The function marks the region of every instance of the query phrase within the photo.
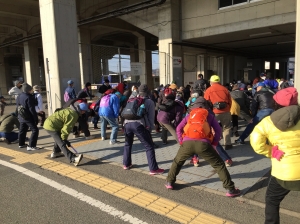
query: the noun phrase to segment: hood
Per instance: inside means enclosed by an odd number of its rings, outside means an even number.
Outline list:
[[[280,131],[284,131],[291,127],[295,126],[300,119],[300,107],[297,105],[291,105],[293,106],[284,107],[278,110],[277,110],[270,115],[270,117],[272,121],[276,128],[278,128]]]

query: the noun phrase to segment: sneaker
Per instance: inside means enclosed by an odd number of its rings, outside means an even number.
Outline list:
[[[101,141],[102,139],[104,142],[105,138],[106,137],[101,137]]]
[[[127,166],[124,165],[123,168],[124,170],[128,170],[132,168],[133,165]]]
[[[19,139],[16,140],[11,142],[11,144],[14,144],[19,143]]]
[[[166,145],[168,143],[166,142],[162,142],[163,145]]]
[[[96,137],[91,135],[87,137],[85,137],[86,140],[90,140],[95,138]]]
[[[65,155],[61,152],[52,152],[50,156],[51,158],[55,158]]]
[[[173,190],[173,187],[171,183],[169,182],[168,181],[165,185],[165,187],[169,190]]]
[[[116,140],[114,141],[110,141],[109,144],[112,145],[120,143],[121,142]]]
[[[33,151],[40,150],[40,148],[38,147],[33,147],[27,146],[27,151]]]
[[[232,149],[234,147],[231,145],[225,145],[224,148],[226,150]]]
[[[230,159],[228,160],[226,160],[225,163],[226,167],[231,167],[233,163],[234,162]]]
[[[159,167],[159,169],[151,171],[150,170],[150,175],[155,175],[164,173],[164,169],[160,169]]]
[[[94,126],[94,130],[100,129],[98,126]]]
[[[0,142],[3,142],[7,144],[11,144],[10,143],[6,138],[2,137],[1,139],[0,137]]]
[[[75,157],[74,162],[73,161],[74,166],[78,166],[81,161],[83,157],[83,155],[81,154],[77,154],[79,155]]]
[[[239,137],[240,136],[237,130],[234,134],[236,136],[234,137]]]
[[[197,167],[199,166],[199,161],[198,157],[194,157],[192,158],[193,164],[196,168]]]
[[[74,134],[73,137],[76,138],[80,137],[80,134]]]
[[[27,144],[23,145],[19,145],[19,148],[26,148],[27,146]]]
[[[226,196],[230,197],[234,197],[240,195],[241,193],[241,191],[239,189],[235,188],[236,189],[229,190],[227,191]]]
[[[240,139],[235,140],[235,143],[238,144],[245,144],[245,142],[239,138]]]

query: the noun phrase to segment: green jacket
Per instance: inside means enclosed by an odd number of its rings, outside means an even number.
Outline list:
[[[73,128],[75,124],[78,120],[79,116],[78,112],[75,111],[70,108],[66,108],[58,111],[53,114],[46,119],[43,126],[45,130],[60,132],[62,140],[67,140],[68,136],[72,131]]]
[[[0,126],[0,132],[9,133],[11,133],[13,131],[15,124],[19,130],[20,125],[19,121],[17,117],[10,114],[8,115],[3,115],[0,117],[0,121],[1,125]]]

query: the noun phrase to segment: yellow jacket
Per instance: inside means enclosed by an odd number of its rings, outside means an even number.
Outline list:
[[[232,98],[231,97],[232,101],[232,102],[230,110],[231,115],[235,115],[239,116],[240,114],[240,107],[238,103]]]
[[[270,158],[272,163],[272,171],[271,175],[281,180],[286,181],[291,181],[300,180],[300,125],[299,116],[300,110],[298,106],[289,106],[291,107],[286,107],[274,112],[272,115],[265,118],[256,126],[250,136],[250,142],[252,146],[256,153],[264,155]],[[276,158],[271,158],[272,152],[272,147],[277,145],[279,150],[281,150],[285,153],[279,162]],[[293,107],[294,113],[289,110]],[[267,144],[267,139],[270,144]],[[296,108],[298,108],[296,112]]]

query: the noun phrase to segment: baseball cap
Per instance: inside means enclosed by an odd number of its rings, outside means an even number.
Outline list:
[[[79,107],[81,111],[87,111],[88,109],[88,105],[85,103],[81,103],[77,106]]]
[[[68,84],[70,84],[68,85],[75,83],[71,80],[70,80],[66,83]]]
[[[212,75],[210,79],[210,82],[220,82],[220,77],[217,75]]]

